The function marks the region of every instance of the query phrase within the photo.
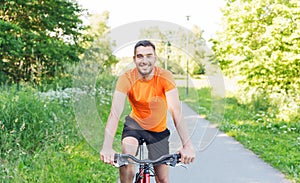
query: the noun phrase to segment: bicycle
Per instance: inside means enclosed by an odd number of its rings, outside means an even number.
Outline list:
[[[136,173],[135,180],[134,178],[134,183],[150,183],[150,177],[155,175],[154,171],[153,166],[161,164],[165,164],[174,167],[180,164],[180,154],[167,154],[159,158],[154,160],[146,159],[142,159],[143,153],[143,147],[141,144],[139,148],[140,150],[140,159],[135,157],[135,156],[128,154],[115,154],[114,160],[115,164],[116,167],[127,166],[125,165],[132,164],[138,164],[139,168]],[[183,166],[185,165],[180,165]]]

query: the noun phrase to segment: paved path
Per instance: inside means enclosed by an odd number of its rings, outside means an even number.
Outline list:
[[[260,159],[252,152],[244,148],[241,144],[225,134],[221,132],[206,120],[202,118],[192,110],[184,103],[182,105],[184,115],[187,121],[190,132],[192,134],[191,139],[197,151],[195,163],[188,165],[187,169],[182,168],[180,167],[170,168],[170,182],[173,183],[287,183],[291,182],[284,178],[284,175],[267,164]],[[171,152],[176,152],[180,146],[180,141],[172,122],[169,121],[169,127],[172,133],[170,141]]]

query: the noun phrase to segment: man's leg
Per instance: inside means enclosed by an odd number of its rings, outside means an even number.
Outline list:
[[[138,148],[139,144],[138,140],[136,138],[132,137],[128,136],[130,137],[125,137],[122,141],[122,153],[125,154],[130,154],[135,156]],[[119,168],[120,175],[120,179],[121,183],[132,183],[133,179],[135,175],[135,169],[133,164],[131,164]]]
[[[155,178],[157,183],[167,183],[169,182],[168,173],[168,166],[166,165],[158,165],[154,167],[155,172],[156,176]]]
[[[154,160],[155,159],[159,158],[164,155],[167,154],[169,154],[169,143],[168,139],[170,134],[169,130],[165,130],[167,131],[155,133],[151,133],[151,138],[154,138],[156,142],[151,144],[149,144],[147,145],[149,152],[149,158]],[[168,170],[169,169],[167,165],[158,165],[154,167],[154,168],[156,176],[155,178],[157,183],[169,183]]]

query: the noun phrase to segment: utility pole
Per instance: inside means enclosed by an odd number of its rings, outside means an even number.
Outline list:
[[[189,49],[188,50],[189,44],[189,31],[187,31],[187,35],[186,50],[186,95],[188,95],[189,91],[189,63],[188,59],[189,59],[188,55]],[[187,22],[189,22],[190,16],[191,15],[187,15],[186,18],[187,18]]]

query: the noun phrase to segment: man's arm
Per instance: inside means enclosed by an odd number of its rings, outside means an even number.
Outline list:
[[[116,131],[118,127],[118,122],[121,114],[122,114],[124,107],[126,96],[127,95],[123,93],[118,91],[115,91],[113,97],[111,109],[110,114],[108,118],[105,130],[104,140],[102,149],[100,152],[100,156],[101,160],[107,163],[113,164],[115,151],[113,149],[113,142]]]
[[[180,102],[177,88],[175,88],[165,93],[167,94],[166,95],[168,106],[168,108],[171,114],[176,128],[181,140],[183,148],[178,152],[181,154],[181,161],[186,164],[193,162],[195,158],[195,153],[190,137],[184,117],[182,114],[181,106]]]

